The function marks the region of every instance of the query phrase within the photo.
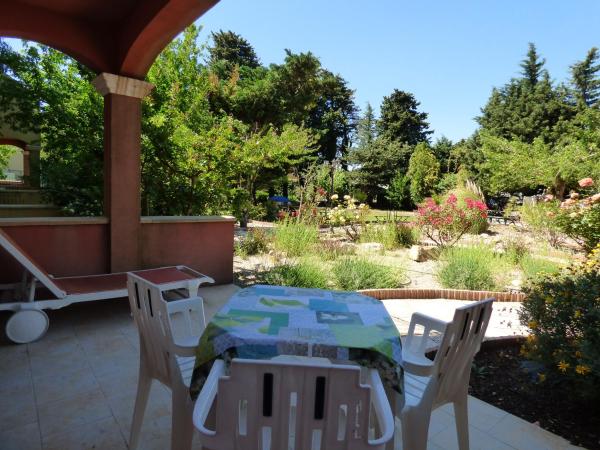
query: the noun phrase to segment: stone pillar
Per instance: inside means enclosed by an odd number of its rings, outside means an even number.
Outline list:
[[[97,91],[104,96],[104,213],[109,219],[109,240],[110,268],[111,272],[119,272],[140,268],[141,261],[140,248],[141,229],[140,218],[141,207],[140,202],[140,159],[141,137],[141,101],[153,88],[152,84],[139,80],[102,72],[92,83]]]

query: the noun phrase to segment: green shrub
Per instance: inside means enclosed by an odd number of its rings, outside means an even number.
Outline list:
[[[358,241],[363,243],[370,242],[376,242],[383,245],[384,249],[389,250],[397,248],[398,244],[396,240],[395,224],[389,222],[381,225],[371,225],[365,226]]]
[[[525,288],[526,298],[523,302],[520,314],[520,321],[531,331],[522,351],[525,356],[540,362],[544,365],[545,369],[541,371],[539,380],[548,383],[565,383],[571,388],[573,394],[592,403],[600,400],[600,243],[590,254],[585,262],[563,269],[557,274],[544,276],[536,280]]]
[[[399,287],[404,282],[404,277],[401,270],[373,262],[363,258],[344,258],[337,261],[333,266],[332,270],[335,277],[337,287],[343,290],[353,291],[362,289],[391,288]]]
[[[495,278],[494,270],[496,267],[501,268],[501,260],[490,248],[482,246],[474,246],[470,247],[464,247],[448,248],[443,251],[440,258],[441,262],[441,266],[437,275],[442,285],[447,288],[475,290],[495,290],[498,284]]]
[[[245,237],[241,238],[235,245],[235,253],[240,256],[245,257],[262,253],[265,253],[268,249],[271,238],[265,230],[256,228],[248,231]]]
[[[529,249],[527,245],[521,240],[514,238],[510,238],[505,244],[505,258],[513,264],[519,264],[528,253]]]
[[[326,273],[323,267],[313,262],[304,260],[292,263],[286,263],[275,267],[263,274],[262,278],[264,283],[272,285],[301,287],[304,288],[328,288]]]
[[[318,230],[316,226],[290,220],[286,220],[277,225],[275,229],[274,244],[275,249],[292,257],[304,255],[308,254],[313,251],[315,246],[318,242],[319,234]]]
[[[589,251],[595,247],[600,241],[600,203],[587,205],[581,207],[577,204],[568,208],[563,208],[557,218],[557,224],[563,232],[575,240],[582,246],[584,250]],[[597,194],[598,201],[600,201],[600,194]]]
[[[552,201],[540,202],[533,204],[531,203],[523,204],[520,210],[520,216],[522,221],[534,232],[541,235],[554,247],[558,247],[562,241],[563,237],[557,220],[557,216],[560,211],[557,203]]]
[[[402,247],[409,247],[419,242],[420,236],[419,228],[402,223],[396,223],[395,229],[396,237],[396,242]]]
[[[355,247],[351,244],[349,245],[345,243],[335,240],[325,240],[320,242],[319,246],[317,248],[318,256],[324,260],[329,261],[338,259],[339,257],[346,256],[354,255],[356,251]]]
[[[525,279],[531,281],[536,279],[541,276],[558,273],[561,267],[557,263],[541,258],[536,258],[526,254],[519,262],[525,276]]]

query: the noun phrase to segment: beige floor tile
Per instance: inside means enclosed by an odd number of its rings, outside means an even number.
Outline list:
[[[28,344],[27,344],[29,356],[33,358],[46,357],[57,357],[79,352],[81,351],[77,338],[74,335],[69,334],[65,335],[61,335],[56,337],[49,336],[45,336],[38,341]]]
[[[134,372],[128,370],[124,371],[111,373],[102,377],[96,377],[104,394],[107,398],[120,397],[131,395],[132,392],[136,392],[138,381],[138,371]]]
[[[171,396],[156,382],[154,381],[150,394],[146,411],[144,417],[144,424],[142,430],[146,430],[153,421],[164,418],[170,421],[171,413]],[[136,397],[136,388],[130,392],[120,397],[112,397],[108,399],[112,414],[116,419],[124,435],[129,436]],[[170,430],[170,423],[166,431]]]
[[[77,370],[55,375],[35,377],[33,382],[36,399],[38,405],[63,399],[75,395],[99,389],[99,385],[90,367],[85,366]]]
[[[25,390],[31,391],[32,387],[32,381],[29,361],[19,361],[12,364],[2,365],[0,371],[0,398],[5,398],[19,393]]]
[[[127,372],[133,374],[137,374],[139,367],[139,352],[132,347],[128,348],[123,348],[109,355],[97,355],[89,357],[89,362],[96,377],[101,378],[113,374]]]
[[[110,417],[112,413],[106,400],[99,388],[97,390],[71,396],[62,400],[38,405],[38,412],[42,438],[49,436],[53,434],[58,434],[66,430]]]
[[[39,427],[37,422],[23,426],[3,431],[0,431],[0,447],[4,450],[41,450],[41,441]]]
[[[94,422],[77,426],[67,429],[60,433],[48,436],[43,438],[43,450],[125,450],[127,447],[124,439],[114,418],[110,417]]]
[[[5,391],[0,398],[0,431],[7,431],[15,428],[19,428],[37,422],[37,414],[35,401],[33,391],[29,380],[25,380],[26,382],[22,384],[15,384],[14,390],[10,391]]]
[[[490,430],[489,435],[509,445],[518,449],[537,450],[556,450],[565,448],[570,444],[566,440],[524,420],[509,414],[502,419]]]
[[[84,368],[89,368],[89,364],[85,356],[81,347],[75,347],[73,352],[69,352],[57,354],[47,354],[30,357],[30,361],[32,374],[33,379],[49,376],[59,376],[78,371]]]
[[[469,425],[474,427],[482,431],[486,432],[490,430],[503,418],[509,414],[507,412],[487,403],[473,397],[469,395],[468,403]]]
[[[512,447],[496,439],[492,438],[486,433],[474,427],[469,427],[469,441],[471,450],[514,450]],[[431,442],[447,450],[458,450],[458,443],[456,429],[454,425],[445,429],[431,438]]]
[[[83,348],[86,354],[91,357],[107,356],[121,353],[125,351],[130,352],[135,354],[136,350],[127,338],[119,332],[116,334],[99,337],[95,336],[88,338],[81,338],[80,341]]]

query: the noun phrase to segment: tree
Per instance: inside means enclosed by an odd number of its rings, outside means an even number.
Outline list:
[[[227,63],[226,68],[230,71],[234,66],[256,68],[260,63],[254,49],[248,41],[240,35],[231,31],[226,31],[220,30],[217,32],[212,32],[211,37],[213,41],[213,46],[209,48],[209,53],[210,57],[209,62],[211,66],[223,61]]]
[[[378,124],[378,130],[379,134],[384,136],[388,139],[412,146],[424,141],[428,141],[428,137],[431,133],[427,119],[428,114],[423,112],[418,111],[419,102],[417,102],[413,94],[395,89],[390,96],[384,97],[381,107],[381,114]]]
[[[525,59],[520,64],[522,71],[521,73],[531,88],[535,87],[535,86],[546,71],[542,69],[545,63],[545,59],[541,59],[536,49],[535,44],[530,42],[528,45],[528,51]]]
[[[422,142],[416,146],[410,158],[407,177],[410,181],[409,189],[411,198],[415,204],[420,203],[426,197],[433,193],[439,177],[439,173],[440,165],[427,143]]]
[[[571,71],[571,83],[575,97],[579,105],[590,107],[597,105],[600,98],[600,79],[598,75],[600,68],[598,48],[594,47],[588,51],[586,58],[582,61],[577,62],[570,67]]]
[[[371,145],[374,141],[377,135],[376,130],[377,124],[372,106],[368,103],[367,103],[364,114],[357,124],[357,148],[365,148]]]
[[[379,201],[385,198],[385,194],[394,176],[399,172],[404,173],[412,148],[397,141],[393,141],[386,137],[378,137],[371,145],[360,148],[354,148],[349,156],[349,162],[356,167],[351,173],[352,183],[354,187],[367,195],[369,201]]]
[[[391,206],[396,209],[400,209],[406,206],[410,201],[410,181],[406,174],[399,172],[392,178],[385,197],[389,200]]]
[[[453,148],[453,144],[451,140],[444,136],[441,136],[434,144],[432,147],[432,151],[436,158],[440,163],[440,167],[441,173],[447,173],[451,171],[450,167],[451,165],[451,153]]]

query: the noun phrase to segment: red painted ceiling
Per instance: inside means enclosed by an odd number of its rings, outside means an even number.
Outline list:
[[[0,36],[29,39],[51,46],[75,58],[98,73],[108,72],[142,79],[157,55],[174,37],[214,5],[219,0],[3,0],[0,9]]]

